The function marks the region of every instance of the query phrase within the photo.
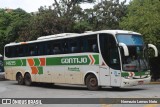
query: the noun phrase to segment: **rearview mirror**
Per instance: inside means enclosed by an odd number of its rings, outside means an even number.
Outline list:
[[[155,57],[158,57],[158,50],[155,45],[151,44],[148,44],[148,47],[153,49],[155,52]]]
[[[119,47],[120,46],[123,48],[124,52],[124,56],[129,56],[129,51],[127,45],[123,43],[119,43]]]

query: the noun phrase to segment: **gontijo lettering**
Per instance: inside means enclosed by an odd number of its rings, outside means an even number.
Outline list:
[[[85,57],[81,57],[83,58],[62,58],[61,61],[62,64],[67,64],[70,63],[68,64],[76,63],[80,64],[83,63],[87,63],[87,58]]]

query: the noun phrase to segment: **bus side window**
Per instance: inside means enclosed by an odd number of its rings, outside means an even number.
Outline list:
[[[37,49],[38,53],[36,54],[41,55],[45,55],[45,43],[43,42],[41,43],[39,43],[38,46],[38,51]]]
[[[38,50],[37,44],[31,44],[29,47],[29,56],[36,56],[37,54],[37,48]]]
[[[16,57],[16,53],[15,46],[11,46],[10,49],[11,47],[11,52],[9,53],[10,55],[10,57]]]
[[[47,55],[51,55],[52,54],[51,49],[52,51],[51,42],[47,43],[46,44],[46,53]]]
[[[98,46],[97,39],[97,35],[92,35],[90,36],[89,36],[87,40],[88,42],[88,48],[89,52],[94,52],[98,53]]]
[[[63,50],[62,46],[62,42],[60,41],[53,41],[52,46],[51,53],[54,54],[62,54],[64,50]]]
[[[88,52],[88,42],[86,37],[81,37],[80,40],[79,45],[80,43],[80,52]]]
[[[62,44],[61,43],[62,46],[62,50],[63,54],[67,54],[69,52],[69,48],[68,44],[67,39],[65,39],[61,42]]]
[[[22,45],[20,46],[18,46],[17,49],[18,49],[17,52],[18,57],[22,57],[25,56],[24,51],[24,46]]]
[[[78,45],[79,49],[78,47],[78,52],[86,52],[87,45],[86,47],[87,43],[87,39],[86,41],[85,37],[80,37],[76,38],[78,39]]]
[[[79,42],[77,38],[72,38],[68,40],[69,46],[69,52],[72,53],[76,53],[80,52],[79,46]]]
[[[10,47],[5,47],[5,56],[7,57],[11,57],[11,55],[10,52],[11,54],[10,49],[11,51]]]
[[[54,47],[52,52],[54,53],[52,54],[60,54],[61,52],[59,48],[60,47],[55,47],[57,46]]]

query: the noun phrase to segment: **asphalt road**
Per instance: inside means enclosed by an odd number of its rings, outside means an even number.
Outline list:
[[[136,107],[160,107],[160,104],[114,104],[101,104],[101,99],[104,98],[160,98],[160,84],[154,84],[142,85],[115,90],[109,87],[105,87],[97,91],[89,91],[85,86],[65,85],[60,84],[56,84],[52,86],[49,86],[45,84],[35,84],[32,86],[18,85],[16,81],[0,81],[0,98],[67,98],[96,98],[100,99],[100,104],[60,104],[53,104],[52,107],[83,107],[81,106],[90,107]],[[46,104],[42,105],[34,104],[32,105],[24,105],[22,106],[25,107],[36,107],[34,106],[41,107],[49,107],[52,105]],[[1,103],[0,107],[21,107],[22,105],[2,105]]]

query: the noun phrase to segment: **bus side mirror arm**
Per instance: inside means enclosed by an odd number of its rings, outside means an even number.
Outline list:
[[[127,56],[129,56],[129,51],[127,45],[123,43],[119,43],[119,47],[120,45],[122,47],[124,51],[124,55]]]
[[[158,57],[158,50],[155,45],[151,44],[148,44],[148,47],[154,49],[155,53],[155,57]]]

